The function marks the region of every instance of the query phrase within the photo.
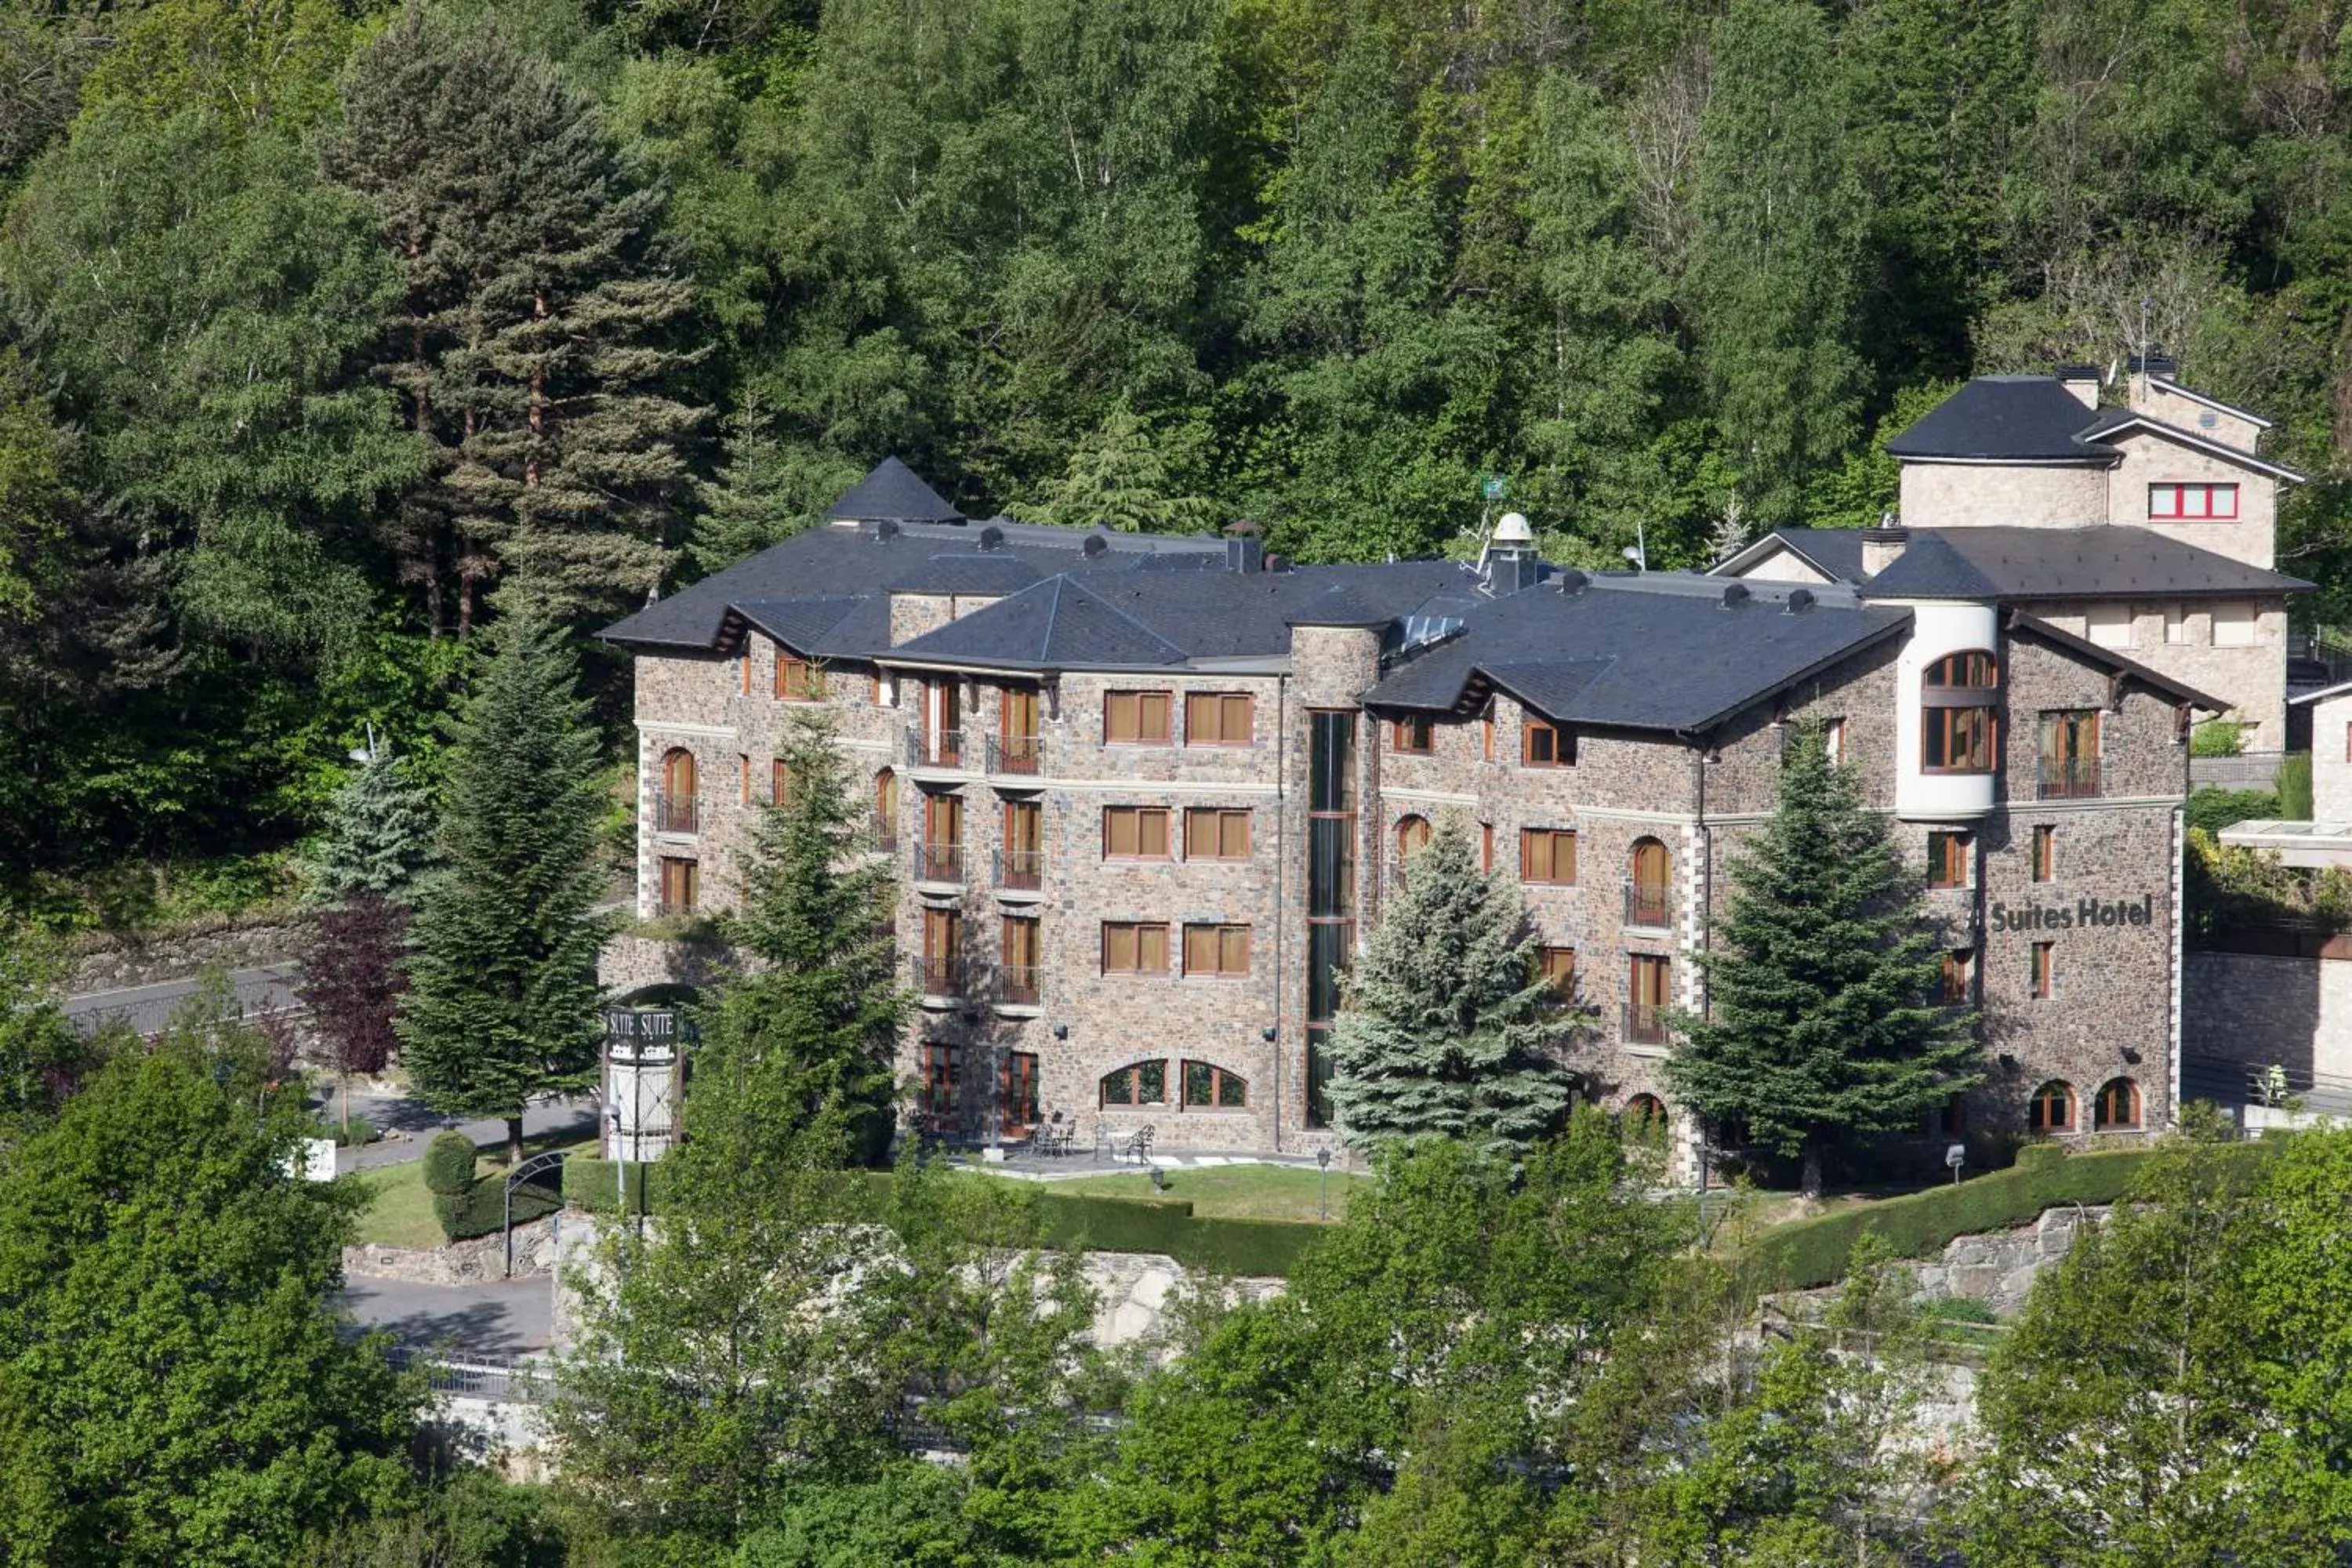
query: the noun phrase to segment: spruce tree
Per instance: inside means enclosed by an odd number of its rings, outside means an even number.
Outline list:
[[[723,1078],[729,1091],[687,1108],[691,1140],[728,1149],[728,1165],[745,1172],[820,1157],[877,1161],[887,1150],[897,1089],[893,1058],[908,1003],[898,985],[891,928],[897,893],[893,867],[868,856],[867,815],[847,786],[832,718],[819,706],[798,710],[778,750],[789,779],[784,805],[761,810],[740,863],[741,904],[730,931],[745,968],[723,984],[701,1019],[696,1077],[705,1084]]]
[[[1884,820],[1865,808],[1856,771],[1831,763],[1821,722],[1807,720],[1793,730],[1783,756],[1774,815],[1733,853],[1727,910],[1713,926],[1719,942],[1696,956],[1707,983],[1708,1012],[1680,1022],[1682,1043],[1666,1068],[1678,1100],[1704,1119],[1742,1121],[1754,1141],[1786,1156],[1802,1156],[1804,1191],[1820,1192],[1823,1154],[1853,1135],[1903,1130],[1982,1079],[1969,1016],[1937,1004],[1944,952]]]
[[[416,879],[431,858],[434,828],[429,796],[384,742],[373,742],[364,760],[331,801],[325,824],[304,861],[310,881],[309,895],[315,901],[342,900],[361,892],[407,904]]]
[[[1038,521],[1066,527],[1101,527],[1128,531],[1183,531],[1207,526],[1209,504],[1199,497],[1182,494],[1150,430],[1123,400],[1113,406],[1099,426],[1076,443],[1063,476],[1045,486],[1044,503],[1033,510]]]
[[[678,531],[670,510],[688,479],[681,445],[706,412],[667,391],[694,355],[670,345],[669,333],[692,307],[691,285],[674,274],[659,226],[664,197],[614,145],[593,102],[550,62],[515,47],[489,25],[455,30],[414,6],[357,57],[346,87],[344,132],[327,150],[330,171],[374,202],[403,271],[406,294],[388,325],[383,374],[404,396],[406,422],[431,447],[435,478],[408,499],[394,531],[404,575],[423,587],[436,632],[453,579],[458,630],[470,628],[477,587],[501,571],[514,574],[517,601],[561,615],[641,599],[674,561]]]
[[[1450,816],[1408,861],[1408,879],[1385,913],[1348,985],[1331,1042],[1330,1101],[1349,1144],[1362,1149],[1389,1140],[1439,1136],[1524,1147],[1558,1129],[1570,1108],[1572,1079],[1563,1058],[1582,1027],[1552,983],[1537,973],[1537,935],[1514,887],[1481,871],[1466,823]]]
[[[422,888],[411,930],[411,984],[397,1025],[412,1084],[430,1104],[447,1114],[504,1117],[512,1157],[520,1158],[522,1109],[533,1093],[587,1083],[598,1044],[596,960],[605,924],[593,911],[602,882],[594,857],[602,808],[599,747],[587,702],[576,695],[577,661],[565,632],[548,622],[521,615],[500,622],[455,728],[447,762],[438,847],[444,866]]]

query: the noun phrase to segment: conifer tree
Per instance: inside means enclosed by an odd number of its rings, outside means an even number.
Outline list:
[[[1037,521],[1054,525],[1083,528],[1098,526],[1125,531],[1181,531],[1207,525],[1209,506],[1202,498],[1182,493],[1150,430],[1123,400],[1113,406],[1098,427],[1076,443],[1063,475],[1046,485],[1043,504],[1034,509]]]
[[[602,799],[599,747],[587,702],[576,695],[577,662],[565,632],[544,620],[520,616],[500,622],[457,722],[449,752],[438,843],[443,868],[423,885],[412,927],[411,984],[397,1025],[412,1084],[431,1105],[446,1113],[506,1118],[511,1157],[520,1158],[522,1110],[530,1094],[586,1082],[598,1045],[596,958],[605,927],[593,911],[601,888],[594,856]]]
[[[821,1149],[870,1163],[887,1151],[896,1089],[893,1058],[908,1004],[896,983],[896,957],[890,931],[897,894],[892,867],[867,856],[866,815],[847,788],[831,716],[820,706],[797,710],[778,751],[789,779],[784,805],[761,810],[740,865],[742,901],[730,931],[747,968],[723,984],[701,1025],[697,1077],[725,1077],[730,1091],[686,1110],[694,1140],[729,1148],[729,1165],[754,1172],[788,1146],[798,1159]],[[717,1128],[698,1109],[728,1121]]]
[[[325,825],[306,858],[310,897],[317,901],[339,900],[362,892],[407,904],[416,879],[431,858],[434,826],[429,798],[385,742],[372,743],[365,759],[330,802]]]
[[[1331,1104],[1351,1146],[1366,1147],[1394,1139],[1441,1136],[1523,1147],[1558,1129],[1570,1108],[1571,1077],[1563,1058],[1581,1028],[1555,985],[1537,972],[1538,940],[1514,887],[1481,871],[1466,824],[1451,816],[1408,861],[1408,882],[1391,903],[1348,987],[1331,1042]]]
[[[403,394],[408,423],[431,447],[435,478],[404,506],[394,540],[405,577],[423,587],[436,630],[453,578],[459,631],[469,629],[478,585],[504,570],[520,578],[516,599],[560,615],[642,597],[676,557],[672,504],[688,479],[680,444],[705,413],[665,390],[694,356],[668,345],[666,334],[692,306],[690,284],[673,274],[658,226],[665,198],[614,144],[593,101],[549,62],[513,47],[490,25],[457,31],[414,6],[357,57],[346,88],[344,132],[327,151],[331,171],[374,202],[404,273],[405,298],[388,324],[385,377]]]
[[[1703,1118],[1743,1121],[1754,1141],[1786,1156],[1803,1156],[1805,1191],[1820,1192],[1823,1153],[1851,1135],[1902,1130],[1982,1079],[1969,1016],[1937,1005],[1943,952],[1884,821],[1865,808],[1856,772],[1830,763],[1822,724],[1811,719],[1797,725],[1785,750],[1772,818],[1733,854],[1727,912],[1715,922],[1719,942],[1697,954],[1709,991],[1707,1013],[1681,1022],[1682,1044],[1666,1067],[1679,1100]]]

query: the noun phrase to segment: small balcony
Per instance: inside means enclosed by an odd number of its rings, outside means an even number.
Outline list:
[[[919,882],[961,884],[964,879],[963,846],[960,843],[918,843],[913,848],[913,879]]]
[[[892,816],[877,812],[873,819],[876,847],[885,854],[895,853],[898,847],[898,824]]]
[[[1630,1044],[1662,1047],[1669,1043],[1668,1010],[1664,1005],[1650,1003],[1627,1003],[1622,1005],[1622,1039]]]
[[[998,1005],[1009,1006],[1034,1006],[1039,1005],[1041,996],[1039,967],[1034,964],[1003,964],[995,970],[993,1001]]]
[[[1041,850],[1026,849],[1000,849],[994,852],[994,886],[1002,890],[1034,892],[1041,890],[1044,856]]]
[[[1623,923],[1626,927],[1663,930],[1670,927],[1672,921],[1670,889],[1663,885],[1627,883],[1623,889]]]
[[[2040,762],[2038,778],[2038,799],[2044,800],[2095,798],[2101,794],[2098,759],[2095,758],[2054,759],[2044,758]]]
[[[991,738],[987,742],[988,772],[993,775],[1034,776],[1041,773],[1044,750],[1042,736],[1032,735],[1001,735]]]
[[[655,831],[662,834],[694,835],[698,832],[698,803],[694,795],[675,795],[656,791],[653,798],[652,818]]]
[[[962,999],[970,995],[976,967],[956,955],[915,955],[909,960],[912,989],[921,997],[931,998]]]
[[[964,766],[964,737],[961,730],[933,730],[918,727],[908,734],[908,765],[919,768],[950,769],[961,770]]]

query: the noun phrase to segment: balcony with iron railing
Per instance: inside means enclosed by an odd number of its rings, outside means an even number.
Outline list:
[[[917,882],[961,884],[963,880],[963,846],[959,842],[945,843],[918,842],[913,847],[913,878]]]
[[[2099,765],[2097,758],[2045,759],[2040,761],[2038,777],[2038,798],[2043,800],[2096,798],[2101,793]]]
[[[956,955],[916,954],[909,959],[912,989],[921,997],[961,999],[975,994],[975,982],[982,977],[982,967]]]
[[[1670,890],[1665,885],[1628,882],[1623,889],[1623,925],[1633,928],[1667,929],[1672,923]]]
[[[998,965],[994,973],[993,1002],[1007,1006],[1034,1006],[1039,1005],[1041,996],[1039,966],[1033,964],[1008,964]]]
[[[1041,773],[1044,750],[1042,737],[1037,735],[1002,734],[989,738],[987,744],[987,767],[990,773],[997,775],[1034,776]]]
[[[964,737],[961,730],[942,730],[919,727],[909,731],[908,738],[908,764],[913,767],[961,770],[964,766]]]
[[[895,853],[898,847],[898,830],[897,822],[893,816],[877,811],[874,818],[875,843],[877,849],[885,854]]]
[[[999,849],[994,852],[994,886],[1002,890],[1033,892],[1042,889],[1043,851],[1034,849]]]
[[[677,795],[656,791],[652,801],[654,831],[664,834],[694,835],[698,832],[698,803],[694,795]]]
[[[1622,1038],[1627,1043],[1649,1046],[1663,1046],[1668,1043],[1668,1008],[1661,1004],[1631,1002],[1622,1005]]]

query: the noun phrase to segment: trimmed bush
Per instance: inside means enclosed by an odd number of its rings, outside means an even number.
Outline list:
[[[505,1218],[505,1179],[501,1173],[473,1183],[467,1193],[456,1196],[436,1194],[434,1201],[436,1216],[449,1240],[456,1241],[499,1233]],[[562,1195],[553,1187],[534,1180],[522,1184],[513,1192],[512,1220],[518,1226],[555,1212],[563,1206]]]
[[[1859,1206],[1778,1227],[1759,1238],[1748,1250],[1766,1289],[1814,1289],[1842,1279],[1853,1243],[1867,1232],[1886,1241],[1899,1258],[1932,1258],[1957,1237],[2011,1229],[2032,1222],[2047,1209],[2075,1204],[2107,1205],[2122,1198],[2151,1153],[2141,1148],[2069,1154],[2054,1145],[2029,1145],[2013,1167],[1961,1183]],[[2266,1152],[2260,1144],[2242,1145],[2251,1158]]]
[[[367,1120],[355,1118],[347,1124],[336,1124],[330,1134],[340,1147],[360,1147],[374,1142],[381,1137],[378,1131]]]
[[[435,1138],[425,1153],[423,1178],[427,1190],[440,1196],[462,1196],[474,1184],[477,1149],[472,1140],[455,1131],[445,1131]]]
[[[562,1168],[562,1196],[566,1203],[597,1213],[609,1215],[616,1209],[616,1162],[596,1156],[575,1155],[566,1160]],[[667,1167],[656,1163],[625,1163],[627,1213],[641,1214],[659,1209],[665,1201]]]

